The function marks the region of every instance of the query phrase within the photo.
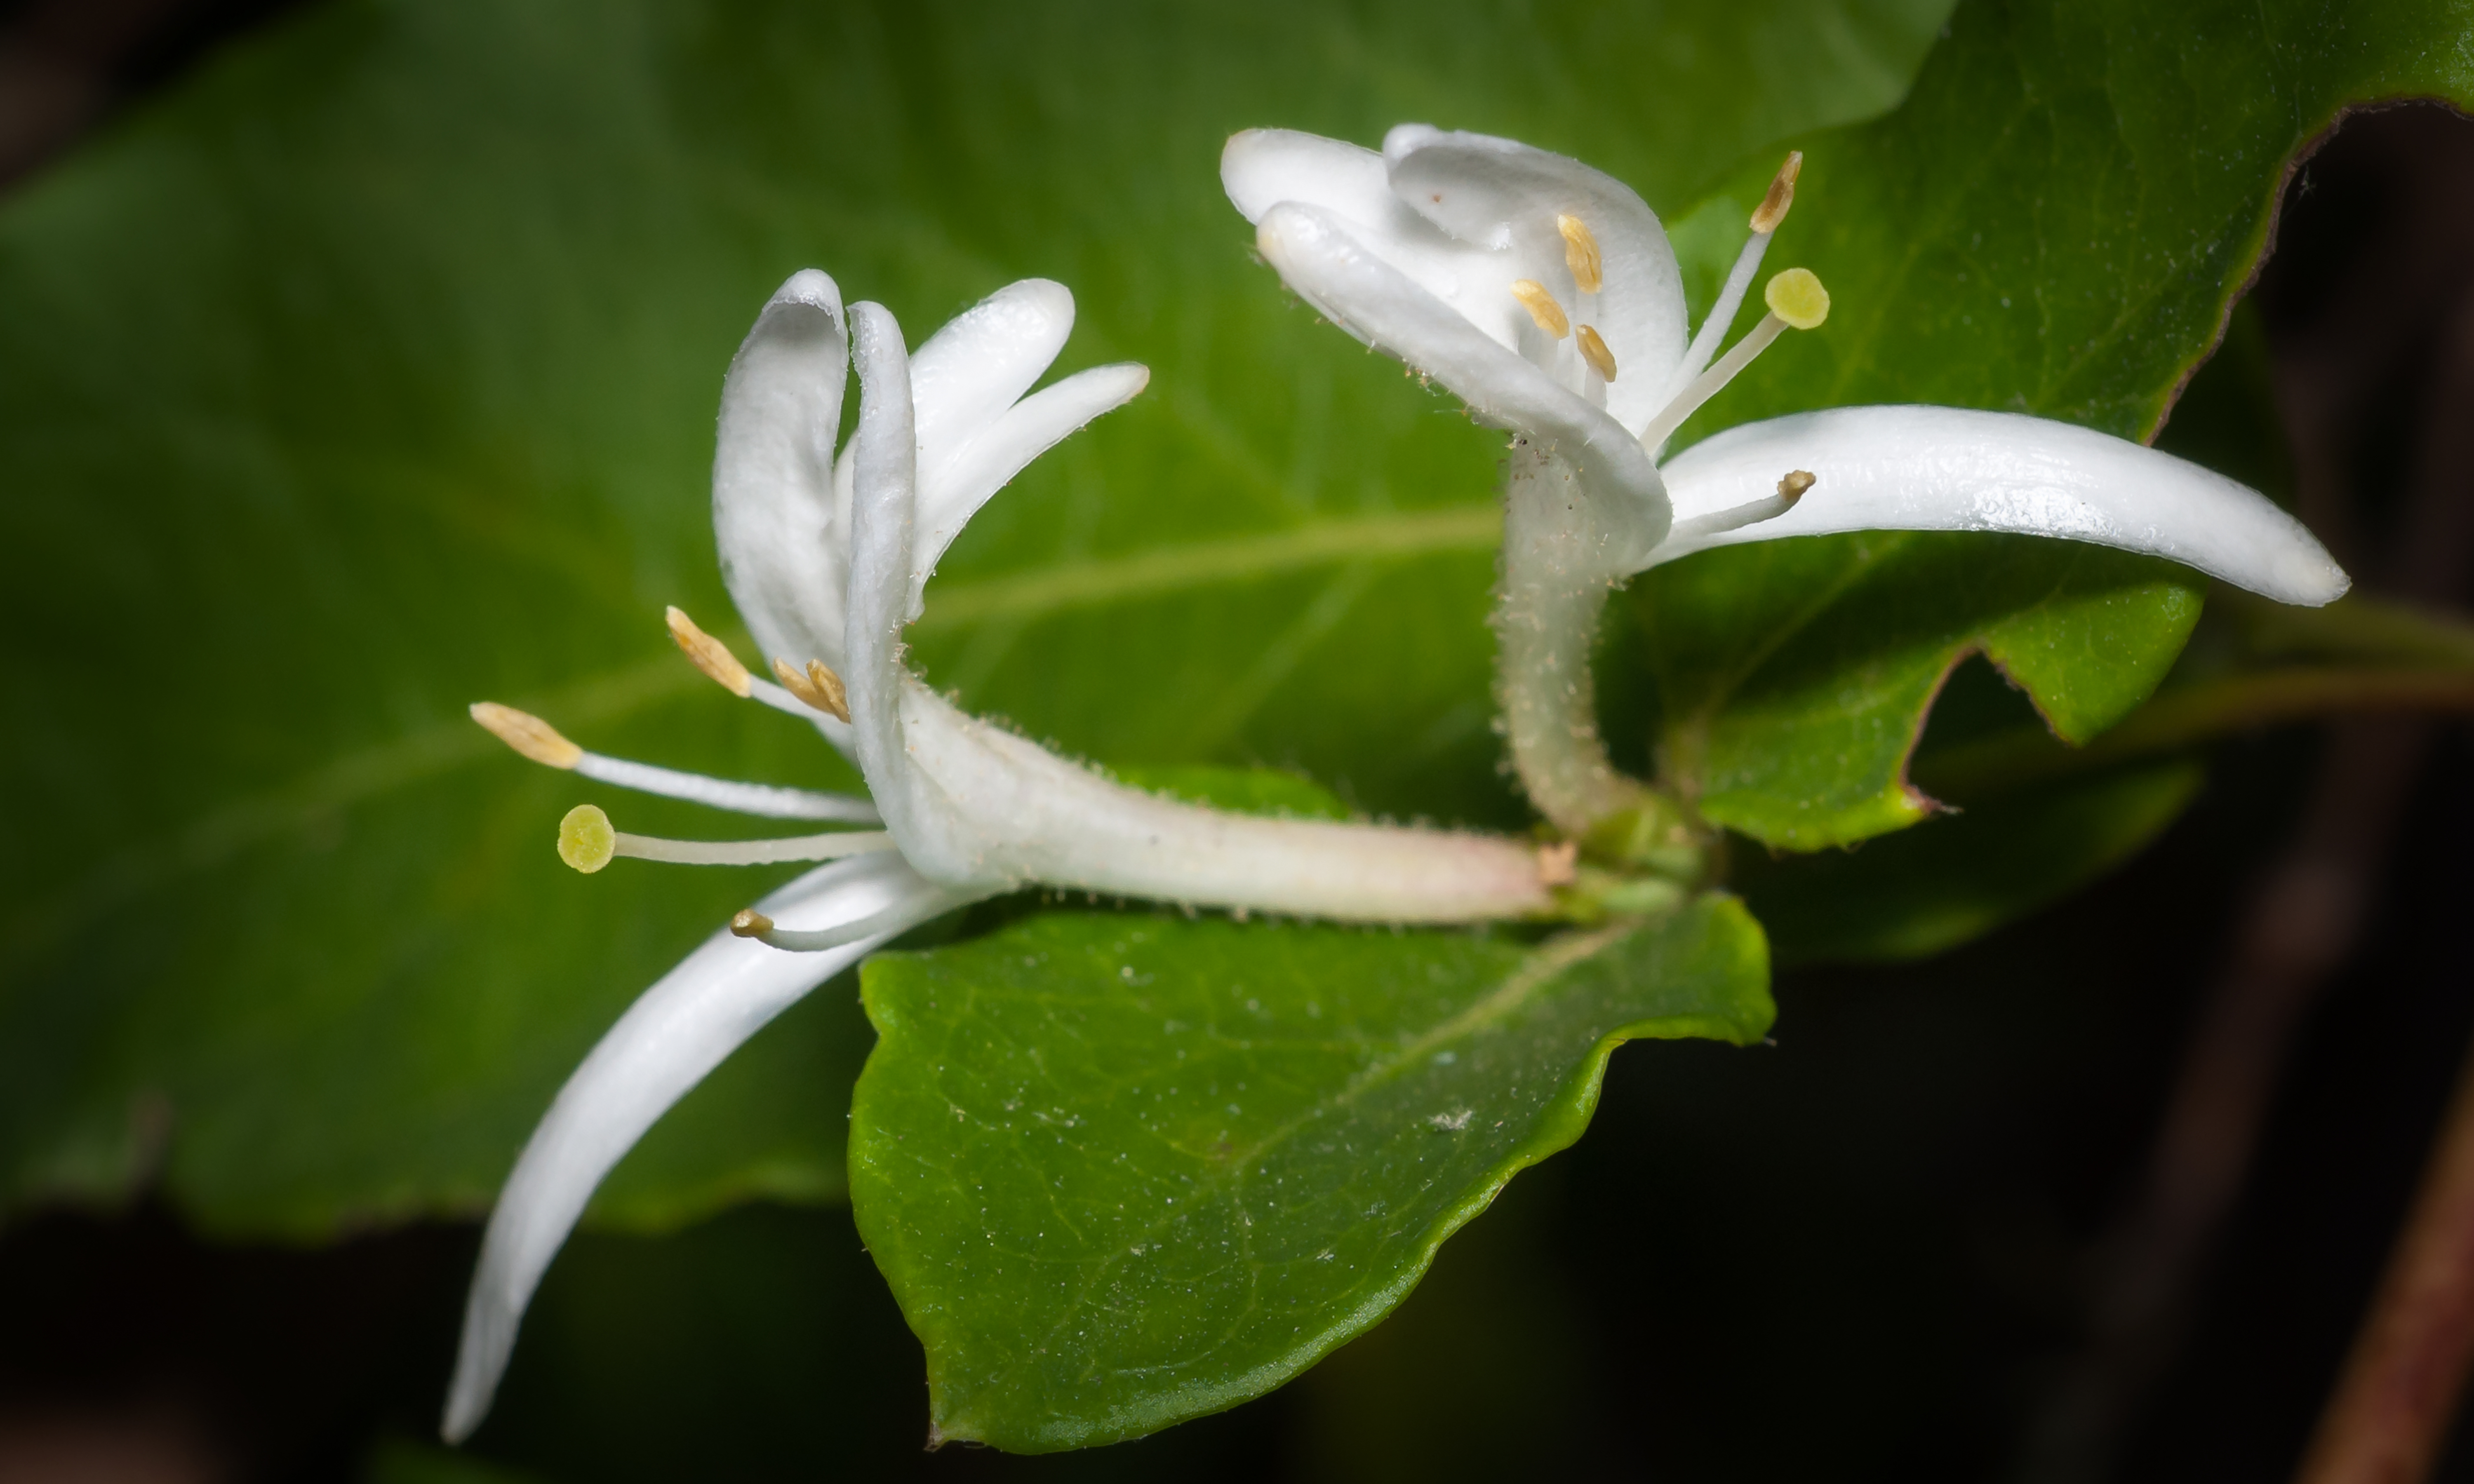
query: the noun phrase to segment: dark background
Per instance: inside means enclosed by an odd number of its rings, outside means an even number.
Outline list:
[[[1636,1045],[1615,1057],[1594,1129],[1577,1149],[1518,1179],[1391,1321],[1272,1398],[1130,1446],[1039,1460],[958,1448],[926,1454],[921,1357],[841,1211],[750,1208],[667,1239],[579,1237],[551,1272],[497,1414],[465,1455],[429,1446],[476,1233],[424,1226],[312,1251],[206,1244],[163,1209],[42,1214],[0,1234],[0,1480],[889,1478],[1473,1479],[1555,1473],[1693,1480],[2272,1480],[2290,1472],[2383,1261],[2474,1024],[2471,761],[2462,729],[2393,719],[2283,730],[2226,744],[2199,803],[2143,859],[2066,904],[1925,966],[1785,973],[1776,1046]],[[2474,123],[2424,107],[2355,117],[2295,178],[2276,251],[2227,353],[2208,368],[2163,440],[2289,494],[2368,590],[2460,607],[2474,548]],[[0,189],[224,41],[285,11],[285,0],[61,0],[0,7]],[[2196,1170],[2233,1191],[2225,1208],[2142,1193],[2152,1143],[2177,1089],[2257,1134],[2198,1146]],[[2283,412],[2283,447],[2257,431],[2263,398]],[[2474,1455],[2459,1446],[2441,1476],[2474,1480]]]

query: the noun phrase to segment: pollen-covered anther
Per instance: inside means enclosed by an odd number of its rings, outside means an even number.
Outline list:
[[[803,704],[845,723],[850,721],[845,685],[838,675],[820,660],[812,658],[804,671],[794,667],[785,658],[777,657],[772,661],[773,670],[784,685]]]
[[[1771,183],[1761,202],[1752,214],[1749,225],[1753,232],[1765,235],[1774,232],[1786,217],[1793,203],[1795,185],[1804,158],[1800,150],[1789,154]]]
[[[1611,383],[1616,379],[1617,370],[1615,359],[1597,330],[1589,324],[1580,324],[1575,331],[1576,342],[1583,357],[1602,380]]]
[[[775,923],[770,918],[751,908],[741,910],[733,917],[729,925],[732,934],[743,938],[760,938],[775,929]]]
[[[1570,332],[1570,324],[1564,310],[1546,288],[1534,279],[1514,279],[1509,290],[1527,311],[1540,330],[1560,341]]]
[[[1816,485],[1816,476],[1807,470],[1794,470],[1782,477],[1777,486],[1777,491],[1780,498],[1787,502],[1790,507]]]
[[[1798,267],[1788,269],[1773,276],[1764,288],[1764,299],[1773,314],[1787,325],[1800,330],[1814,329],[1826,321],[1830,308],[1830,296],[1816,275],[1807,269]]]
[[[565,737],[547,723],[526,712],[491,702],[479,702],[468,707],[472,718],[516,752],[533,761],[564,770],[573,769],[586,755],[584,750]]]
[[[1569,214],[1558,214],[1557,227],[1564,240],[1566,263],[1579,292],[1594,295],[1603,288],[1603,255],[1595,236],[1585,222]]]
[[[1538,874],[1540,884],[1550,889],[1574,885],[1578,879],[1578,842],[1565,841],[1558,843],[1540,846],[1537,852]]]
[[[702,672],[738,697],[744,699],[752,695],[753,682],[750,673],[722,643],[702,630],[679,608],[672,606],[666,609],[666,619],[669,633],[680,649]]]

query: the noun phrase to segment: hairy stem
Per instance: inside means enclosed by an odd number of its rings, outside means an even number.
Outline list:
[[[1591,656],[1617,563],[1613,538],[1592,522],[1588,491],[1568,466],[1523,440],[1513,445],[1508,484],[1503,579],[1495,617],[1498,643],[1497,682],[1515,770],[1534,804],[1558,829],[1577,839],[1610,817],[1641,804],[1647,791],[1613,766],[1597,729]]]

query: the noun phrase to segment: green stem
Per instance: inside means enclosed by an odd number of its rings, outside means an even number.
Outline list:
[[[1918,783],[1936,795],[1964,799],[1997,794],[2020,785],[2177,750],[2261,727],[2338,714],[2372,711],[2474,711],[2474,669],[2355,669],[2327,667],[2285,669],[2201,682],[2160,694],[2124,722],[2083,748],[2070,749],[2040,729],[2020,729],[1918,759]]]

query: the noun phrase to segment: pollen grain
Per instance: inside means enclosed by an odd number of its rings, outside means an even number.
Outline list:
[[[745,699],[753,692],[751,675],[722,642],[703,631],[679,608],[672,606],[666,609],[666,619],[670,634],[680,649],[702,672],[738,697]]]
[[[1546,288],[1534,279],[1515,279],[1510,286],[1510,292],[1523,306],[1540,330],[1556,340],[1561,340],[1569,333],[1570,325],[1565,312]]]
[[[850,721],[845,685],[837,674],[818,659],[811,659],[804,672],[790,664],[787,659],[777,657],[772,661],[774,672],[786,688],[804,704],[845,723]]]
[[[1795,186],[1804,158],[1800,150],[1789,154],[1750,220],[1750,229],[1757,234],[1773,233],[1786,217],[1793,203]]]
[[[1603,258],[1597,239],[1585,222],[1568,214],[1558,214],[1557,226],[1564,240],[1566,263],[1581,293],[1597,294],[1603,287]]]
[[[1596,329],[1589,325],[1582,324],[1577,327],[1575,333],[1578,346],[1582,354],[1593,371],[1605,381],[1611,383],[1616,379],[1617,368],[1614,357]]]
[[[519,754],[535,762],[561,769],[573,769],[584,755],[584,750],[562,735],[546,722],[522,711],[492,702],[473,703],[468,709],[473,719]]]

